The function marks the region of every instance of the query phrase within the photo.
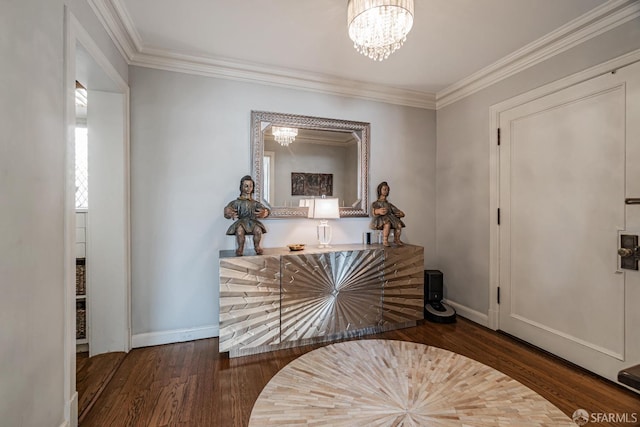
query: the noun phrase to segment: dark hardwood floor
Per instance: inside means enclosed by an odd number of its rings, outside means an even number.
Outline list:
[[[78,393],[78,413],[79,423],[83,420],[86,415],[109,382],[124,359],[127,353],[122,352],[112,352],[90,357],[88,352],[76,353],[76,389]]]
[[[224,427],[247,426],[253,405],[264,386],[285,365],[299,356],[325,344],[295,348],[230,359],[224,354],[218,354],[217,338],[131,350],[91,409],[80,423],[81,427],[98,426],[157,426]],[[501,333],[497,333],[460,317],[455,324],[441,324],[425,323],[418,326],[364,337],[413,341],[446,349],[464,355],[497,369],[537,392],[571,417],[575,410],[581,408],[593,413],[635,414],[639,421],[631,423],[599,423],[598,426],[640,426],[640,395],[608,381]]]

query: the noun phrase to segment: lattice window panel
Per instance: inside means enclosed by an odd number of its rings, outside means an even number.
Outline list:
[[[88,146],[87,127],[76,127],[75,132],[75,182],[76,192],[75,196],[76,202],[76,209],[88,209]]]

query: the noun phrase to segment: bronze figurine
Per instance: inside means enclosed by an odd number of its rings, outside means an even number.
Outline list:
[[[405,225],[401,219],[405,214],[391,203],[387,200],[390,190],[388,183],[384,181],[378,185],[377,190],[378,199],[372,203],[371,212],[373,217],[370,226],[371,229],[378,230],[382,230],[383,242],[383,246],[390,246],[389,241],[390,230],[394,228],[394,243],[400,247],[404,243],[400,240],[401,230]]]
[[[245,240],[245,235],[253,235],[253,240],[256,254],[261,255],[263,251],[261,244],[262,235],[267,232],[266,228],[257,218],[265,218],[270,215],[270,210],[261,203],[253,199],[255,183],[251,176],[246,175],[240,179],[240,196],[236,199],[230,202],[224,209],[224,217],[228,219],[237,219],[228,229],[226,235],[235,235],[237,243],[236,256],[243,256]]]

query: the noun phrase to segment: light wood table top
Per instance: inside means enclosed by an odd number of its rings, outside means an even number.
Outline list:
[[[463,426],[576,427],[575,423],[556,407],[535,392],[493,368],[458,354],[439,348],[411,342],[388,340],[359,340],[333,344],[317,349],[298,358],[279,371],[265,387],[255,403],[249,423],[249,427],[276,426]]]

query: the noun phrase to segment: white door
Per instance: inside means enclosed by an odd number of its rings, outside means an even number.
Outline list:
[[[634,64],[499,113],[501,140],[499,151],[499,202],[501,221],[499,228],[499,280],[500,286],[499,329],[511,334],[614,381],[620,369],[640,363],[640,275],[639,271],[621,270],[617,252],[621,234],[640,234],[640,205],[626,204],[625,198],[640,198],[640,64]]]
[[[88,94],[87,123],[88,133],[88,164],[89,178],[88,183],[89,209],[87,225],[87,278],[89,345],[89,355],[93,356],[104,353],[129,350],[128,284],[129,276],[128,252],[127,157],[127,145],[123,140],[125,135],[124,108],[124,94],[89,89]]]

